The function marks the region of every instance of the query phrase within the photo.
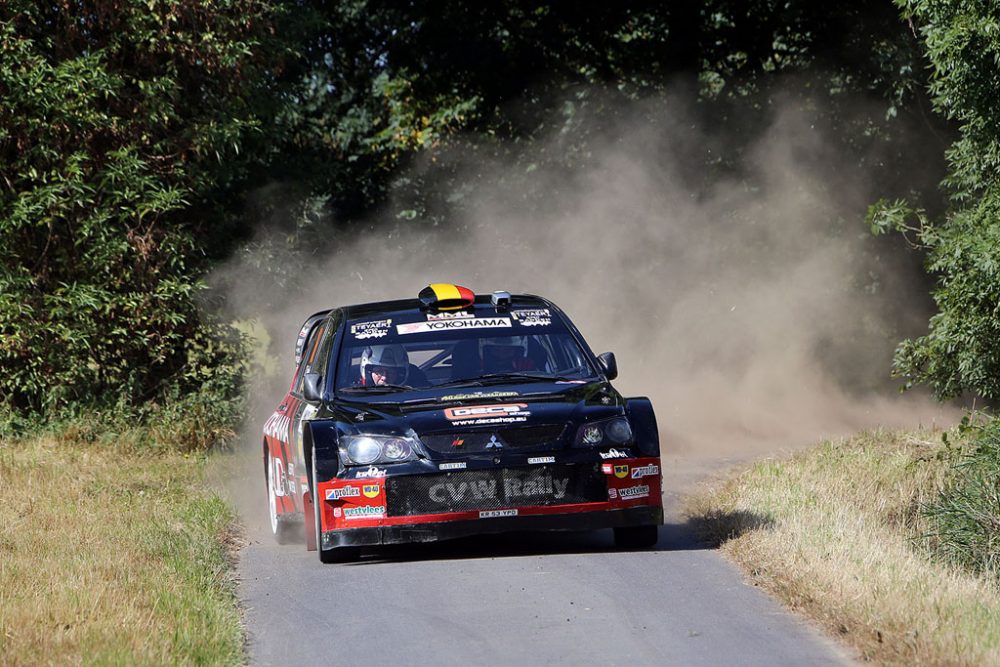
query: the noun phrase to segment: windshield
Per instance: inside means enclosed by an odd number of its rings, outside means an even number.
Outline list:
[[[409,318],[415,321],[396,321],[391,318],[349,321],[337,365],[337,390],[349,393],[384,392],[447,386],[478,386],[503,383],[559,381],[578,382],[595,379],[595,372],[583,350],[565,326],[546,309],[514,310],[501,316],[475,317],[472,313],[419,315]]]

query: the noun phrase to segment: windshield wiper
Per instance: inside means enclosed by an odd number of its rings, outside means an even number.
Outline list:
[[[350,393],[388,393],[397,391],[412,390],[415,388],[409,385],[386,383],[388,384],[373,385],[353,386],[340,389],[341,392]]]

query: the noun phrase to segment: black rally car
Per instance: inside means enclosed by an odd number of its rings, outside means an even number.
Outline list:
[[[661,468],[657,426],[651,402],[645,398],[623,398],[609,383],[618,375],[614,354],[594,355],[574,325],[554,304],[540,297],[497,292],[480,296],[458,285],[438,284],[424,288],[417,298],[344,307],[314,314],[301,328],[296,346],[296,369],[287,395],[263,427],[263,451],[271,530],[281,543],[304,521],[307,549],[317,549],[323,563],[355,559],[363,546],[446,539],[473,534],[520,530],[576,530],[613,528],[617,546],[652,546],[662,523]]]

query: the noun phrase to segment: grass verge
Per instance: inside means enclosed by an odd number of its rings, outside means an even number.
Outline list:
[[[764,587],[794,609],[814,619],[857,650],[864,659],[886,664],[1000,664],[1000,588],[989,574],[978,575],[932,557],[928,521],[923,512],[955,474],[954,461],[958,453],[947,448],[939,434],[872,432],[847,440],[828,442],[786,460],[764,460],[688,500],[687,513],[705,538],[719,545],[723,553],[740,565],[753,583]]]
[[[235,517],[232,509],[204,484],[207,455],[137,446],[143,434],[127,433],[115,443],[95,442],[93,436],[70,428],[58,433],[13,439],[0,437],[0,664],[89,664],[112,665],[159,664],[243,664],[243,640],[230,559]]]

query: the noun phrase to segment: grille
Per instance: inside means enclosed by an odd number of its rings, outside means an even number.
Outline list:
[[[401,516],[458,511],[499,509],[521,506],[546,506],[603,501],[607,500],[606,482],[598,464],[535,466],[528,468],[506,468],[456,472],[445,474],[417,475],[386,478],[387,516]]]
[[[536,447],[544,445],[555,444],[559,441],[565,427],[561,425],[543,425],[517,428],[503,428],[474,432],[452,432],[433,434],[421,434],[420,438],[424,445],[435,452],[453,454],[492,451],[498,443],[501,447],[522,448]]]

